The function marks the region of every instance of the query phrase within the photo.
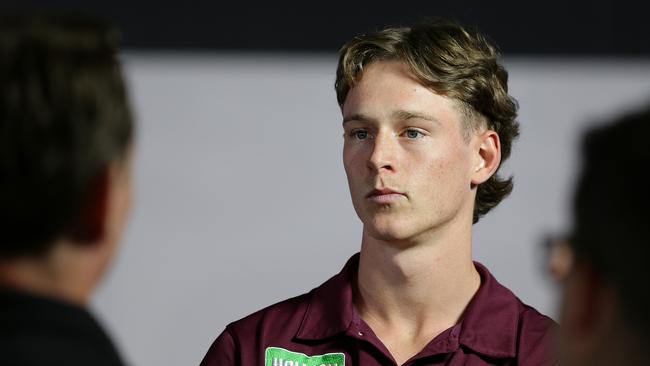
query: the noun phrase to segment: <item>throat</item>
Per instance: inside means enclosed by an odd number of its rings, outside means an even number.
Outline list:
[[[385,262],[384,269],[374,266],[364,267],[362,251],[358,276],[355,280],[354,302],[361,318],[386,348],[397,363],[401,365],[419,353],[434,339],[459,323],[481,284],[481,278],[472,261],[451,263],[453,267],[447,267],[447,263],[441,262],[438,269],[435,265],[430,265],[427,270],[407,276],[397,275],[389,269],[390,263]]]

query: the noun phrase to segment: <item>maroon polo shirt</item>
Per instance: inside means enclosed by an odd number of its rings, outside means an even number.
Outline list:
[[[352,290],[352,281],[358,268],[359,254],[350,259],[341,272],[308,293],[273,305],[228,325],[221,335],[216,339],[201,362],[201,366],[236,365],[296,366],[391,365],[396,364],[390,353],[365,322],[360,318],[353,305]],[[522,365],[531,366],[556,364],[550,350],[551,339],[555,322],[524,304],[509,290],[499,284],[483,265],[474,263],[481,277],[481,286],[470,303],[461,322],[438,335],[417,354],[403,365]]]

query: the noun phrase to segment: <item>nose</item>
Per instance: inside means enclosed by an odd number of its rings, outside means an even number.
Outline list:
[[[396,142],[391,133],[387,132],[379,132],[373,142],[371,154],[368,160],[368,168],[378,173],[384,170],[394,171],[394,156],[396,148],[395,144]]]

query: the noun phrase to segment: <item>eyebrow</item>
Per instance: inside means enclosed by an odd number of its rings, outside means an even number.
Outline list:
[[[397,110],[390,115],[393,120],[403,120],[420,119],[436,123],[440,123],[435,117],[419,112],[403,110]],[[344,117],[342,124],[352,121],[373,121],[376,120],[364,114],[359,113]]]
[[[439,123],[439,122],[435,117],[419,112],[403,110],[398,110],[392,114],[392,118],[398,120],[403,120],[420,119],[432,122]]]
[[[345,117],[344,118],[342,123],[344,126],[347,122],[354,121],[372,121],[373,119],[366,115],[358,113],[359,114],[355,114]]]

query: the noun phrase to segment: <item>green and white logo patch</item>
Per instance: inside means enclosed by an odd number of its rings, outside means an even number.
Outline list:
[[[294,352],[278,347],[267,347],[265,354],[265,366],[345,366],[345,355],[342,353],[331,353],[320,355],[308,356],[302,353]]]

